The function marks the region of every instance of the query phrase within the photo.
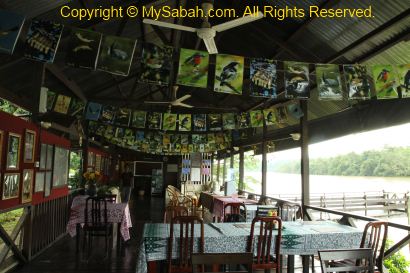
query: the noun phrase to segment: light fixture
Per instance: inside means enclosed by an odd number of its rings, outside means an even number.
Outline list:
[[[291,133],[290,135],[294,141],[296,141],[300,140],[301,136],[301,134],[299,133]]]
[[[46,129],[50,128],[52,125],[52,123],[51,122],[47,122],[41,121],[40,123],[41,127],[45,128]]]

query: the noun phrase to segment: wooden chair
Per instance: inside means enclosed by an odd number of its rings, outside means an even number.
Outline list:
[[[321,268],[323,273],[332,272],[359,272],[374,273],[373,257],[373,252],[372,248],[359,248],[357,249],[328,250],[319,250],[319,256],[321,264]],[[342,261],[341,263],[332,263],[333,259],[334,260]],[[343,264],[343,261],[351,261],[355,261],[352,263],[348,262]]]
[[[112,223],[108,223],[107,202],[104,197],[88,197],[86,200],[86,204],[84,213],[85,217],[84,227],[83,228],[84,232],[83,243],[83,249],[85,248],[86,240],[88,245],[88,252],[90,252],[92,244],[92,237],[105,237],[105,249],[108,253],[108,246],[110,237],[112,241],[113,227]]]
[[[388,223],[383,221],[374,221],[366,224],[361,241],[360,248],[371,248],[373,251],[373,263],[377,268],[380,273],[383,273],[383,267],[384,251],[386,243],[387,236],[388,230]]]
[[[246,222],[246,207],[244,203],[226,203],[224,206],[224,222]],[[241,207],[242,209],[242,214],[241,211]]]
[[[206,273],[203,271],[204,265],[245,265],[247,270],[229,271],[231,273],[252,273],[253,271],[252,267],[253,259],[253,254],[250,252],[246,252],[244,253],[201,253],[203,254],[197,253],[192,255],[192,265],[193,273],[202,272]],[[199,268],[203,269],[200,271],[197,269]],[[214,271],[206,271],[209,272],[216,272]]]
[[[165,211],[164,218],[164,223],[171,223],[171,221],[174,217],[179,216],[188,216],[188,208],[184,206],[168,206]]]
[[[270,272],[270,269],[274,269],[279,273],[281,262],[279,258],[281,239],[282,220],[278,217],[274,216],[268,217],[255,217],[252,222],[249,240],[248,243],[247,251],[254,253],[253,248],[256,239],[257,241],[257,246],[256,257],[253,262],[253,270],[265,270],[266,273]],[[271,252],[272,240],[275,223],[277,223],[278,233],[274,242],[274,250],[271,256]],[[255,224],[259,222],[259,233],[258,237],[255,237]]]
[[[177,216],[172,219],[170,227],[170,235],[168,247],[168,273],[184,273],[188,272],[191,273],[192,271],[191,257],[194,251],[194,224],[199,222],[200,226],[200,230],[199,247],[198,252],[203,254],[204,246],[204,226],[203,221],[200,217],[196,216]],[[176,260],[173,259],[173,251],[174,237],[176,241],[176,245],[178,248],[178,255]],[[174,235],[174,226],[179,224],[179,236]]]

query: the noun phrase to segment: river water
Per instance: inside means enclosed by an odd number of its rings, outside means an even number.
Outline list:
[[[311,196],[336,193],[358,193],[385,192],[401,194],[410,192],[410,177],[364,177],[342,176],[311,175],[309,180],[310,182],[310,190]],[[301,176],[298,174],[292,174],[269,172],[267,174],[267,196],[280,196],[301,195]],[[256,183],[252,183],[252,178],[261,181],[261,172],[245,172],[245,182],[252,193],[261,193],[261,182]],[[389,238],[395,242],[399,241],[407,234],[404,230],[390,229],[389,233]],[[408,225],[408,220],[405,214],[389,218],[389,221],[398,223]],[[409,246],[402,248],[402,252],[410,261],[410,255]],[[358,223],[359,227],[364,225],[364,223]],[[361,215],[362,213],[355,212]]]

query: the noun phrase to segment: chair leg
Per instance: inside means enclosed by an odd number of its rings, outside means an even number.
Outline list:
[[[314,255],[311,255],[312,263],[312,273],[315,272],[315,264]]]

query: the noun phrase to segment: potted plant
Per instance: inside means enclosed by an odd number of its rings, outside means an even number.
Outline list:
[[[96,171],[88,171],[84,173],[83,176],[85,180],[86,192],[89,196],[93,196],[96,195],[97,191],[98,183],[100,180],[102,176],[101,176],[100,172]]]

